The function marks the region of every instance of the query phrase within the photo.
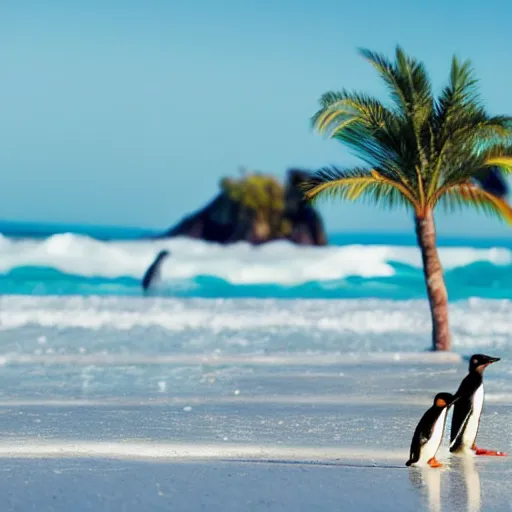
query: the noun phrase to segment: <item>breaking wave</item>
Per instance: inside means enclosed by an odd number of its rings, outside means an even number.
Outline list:
[[[187,239],[106,242],[70,233],[53,235],[45,239],[11,239],[0,235],[0,293],[9,294],[141,295],[140,279],[161,249],[171,250],[171,257],[162,263],[160,280],[153,289],[155,294],[188,297],[348,298],[367,297],[403,299],[424,297],[424,287],[419,250],[415,246],[381,245],[354,245],[317,247],[299,247],[286,242],[276,242],[257,247],[244,243],[225,246]],[[472,297],[508,298],[512,289],[512,250],[504,247],[478,248],[468,247],[440,247],[440,255],[446,274],[452,299]]]

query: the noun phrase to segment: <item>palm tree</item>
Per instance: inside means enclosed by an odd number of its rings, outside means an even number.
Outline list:
[[[364,161],[364,166],[348,169],[326,168],[316,172],[305,185],[305,197],[311,201],[328,196],[349,200],[365,199],[388,207],[403,205],[414,214],[417,240],[422,256],[424,274],[432,318],[433,350],[451,350],[448,316],[448,296],[436,243],[434,209],[440,204],[449,210],[460,207],[469,206],[497,216],[512,223],[512,209],[503,198],[487,190],[478,183],[486,173],[497,168],[504,173],[512,173],[512,118],[507,116],[490,116],[482,105],[470,61],[460,62],[455,56],[452,61],[449,81],[437,97],[433,95],[431,83],[423,63],[405,54],[398,46],[394,61],[366,49],[359,51],[375,68],[389,90],[391,100],[388,105],[364,93],[346,91],[325,93],[320,100],[321,108],[313,118],[313,126],[318,131],[342,142]]]

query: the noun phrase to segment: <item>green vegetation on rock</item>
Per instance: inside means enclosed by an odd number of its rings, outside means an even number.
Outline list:
[[[228,198],[239,206],[241,215],[250,215],[254,217],[255,225],[255,235],[259,238],[274,238],[285,237],[291,232],[292,226],[289,220],[285,218],[286,201],[285,194],[285,188],[272,176],[256,173],[252,173],[237,179],[225,177],[221,180],[221,190]]]
[[[192,214],[185,217],[176,225],[159,237],[186,236],[224,244],[235,243],[244,241],[254,245],[279,240],[287,240],[295,244],[315,246],[328,244],[321,216],[314,209],[304,201],[304,194],[300,185],[311,176],[310,172],[298,169],[289,169],[283,184],[273,176],[260,173],[243,171],[238,178],[225,177],[220,180],[220,190],[212,201],[204,207]]]

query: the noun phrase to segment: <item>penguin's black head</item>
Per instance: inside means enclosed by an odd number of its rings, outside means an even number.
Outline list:
[[[476,371],[482,373],[487,366],[500,360],[500,358],[496,357],[489,356],[481,354],[474,354],[470,359],[469,367],[469,371],[472,372]]]
[[[443,392],[437,394],[434,399],[434,406],[442,409],[446,407],[449,407],[452,403],[458,399],[453,395],[450,393]]]

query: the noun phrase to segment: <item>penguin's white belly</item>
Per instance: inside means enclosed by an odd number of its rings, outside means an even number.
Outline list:
[[[435,424],[430,439],[423,445],[418,463],[422,464],[426,463],[435,456],[442,441],[444,430],[446,416],[447,412],[447,408],[445,408],[440,415]]]
[[[472,412],[468,420],[466,428],[463,434],[463,439],[462,439],[464,448],[471,449],[476,439],[477,434],[479,426],[480,417],[482,412],[484,399],[484,388],[482,384],[475,393],[473,397],[473,403]]]

